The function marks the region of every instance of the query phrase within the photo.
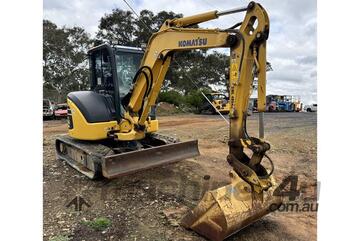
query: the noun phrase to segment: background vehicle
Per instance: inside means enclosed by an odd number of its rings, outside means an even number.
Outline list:
[[[55,111],[55,106],[53,102],[52,102],[48,99],[43,99],[43,118],[54,118],[55,116],[54,109]]]
[[[295,111],[297,112],[301,112],[299,111],[303,110],[303,104],[300,100],[296,100],[294,103],[295,107]]]
[[[54,114],[55,118],[60,118],[67,117],[67,112],[68,107],[66,103],[61,103],[63,104],[57,104],[55,107],[55,109]]]
[[[295,104],[293,102],[292,96],[284,95],[280,95],[282,96],[277,96],[277,109],[278,111],[287,112],[291,112],[295,111]]]
[[[231,183],[218,189],[206,192],[199,204],[179,221],[183,227],[189,228],[214,241],[222,240],[272,211],[281,204],[281,197],[272,195],[277,186],[273,174],[273,164],[268,170],[261,163],[265,156],[272,163],[266,153],[270,148],[270,144],[264,141],[263,113],[259,113],[259,138],[249,136],[246,127],[248,104],[255,72],[258,78],[258,112],[264,112],[266,104],[266,42],[268,38],[270,25],[268,16],[262,5],[250,1],[249,6],[221,12],[213,11],[193,16],[166,20],[158,32],[152,35],[144,53],[136,48],[113,46],[105,44],[92,48],[89,52],[91,90],[68,93],[69,117],[69,135],[58,137],[56,141],[57,157],[66,161],[77,170],[91,178],[100,177],[112,178],[199,155],[197,141],[180,142],[173,138],[156,134],[159,128],[157,118],[149,116],[150,108],[154,105],[175,52],[196,49],[205,49],[225,47],[230,48],[231,62],[229,84],[230,127],[227,160],[233,169],[230,173]],[[218,18],[220,16],[238,12],[246,12],[245,19],[227,30],[192,28],[190,26]]]
[[[228,114],[230,110],[229,98],[224,94],[216,92],[210,94],[212,98],[212,103],[218,111],[222,114]]]
[[[309,105],[306,105],[304,106],[304,110],[308,112],[316,112],[317,110],[317,104],[313,104]]]
[[[278,111],[278,106],[277,102],[276,95],[269,95],[267,96],[266,97],[266,109],[269,113],[270,112]]]
[[[204,98],[204,103],[202,109],[201,107],[201,112],[208,112],[212,114],[217,114],[218,112],[216,111],[218,111],[222,114],[228,114],[230,110],[229,100],[227,96],[225,94],[217,92],[212,92],[214,93],[206,94],[207,99],[211,102],[211,104],[206,100]],[[216,109],[216,110],[214,109],[215,107]]]
[[[299,96],[287,95],[269,95],[266,97],[267,101],[267,111],[270,112],[298,112],[302,110],[303,105],[301,101]]]

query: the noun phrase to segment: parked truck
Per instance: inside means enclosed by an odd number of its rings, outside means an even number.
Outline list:
[[[277,101],[277,107],[278,111],[285,112],[291,112],[295,111],[295,104],[293,102],[293,97],[288,95],[280,95],[282,96],[278,96]]]
[[[266,111],[271,112],[298,112],[302,110],[303,105],[301,101],[300,102],[300,97],[296,96],[288,95],[268,95],[266,98]]]

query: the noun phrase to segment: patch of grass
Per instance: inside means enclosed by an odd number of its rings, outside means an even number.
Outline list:
[[[98,218],[97,218],[92,221],[83,221],[82,223],[93,229],[97,231],[102,231],[108,228],[111,224],[111,220],[107,219],[109,218],[100,217]]]
[[[55,236],[49,239],[49,241],[69,241],[72,239],[65,235],[58,235],[56,236]]]

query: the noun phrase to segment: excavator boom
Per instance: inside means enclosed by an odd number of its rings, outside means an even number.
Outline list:
[[[158,129],[158,122],[148,114],[154,105],[175,52],[197,49],[230,48],[229,93],[229,118],[230,122],[228,162],[233,169],[230,173],[231,183],[224,187],[207,192],[199,204],[182,219],[181,224],[214,241],[222,240],[277,208],[281,203],[281,199],[273,195],[276,184],[273,174],[273,162],[266,153],[270,148],[270,144],[263,140],[263,127],[259,138],[249,136],[246,129],[248,103],[255,76],[258,80],[258,112],[264,112],[266,103],[266,44],[269,34],[270,25],[268,16],[264,8],[258,3],[250,2],[248,6],[221,12],[213,11],[188,17],[166,20],[158,32],[151,36],[138,69],[133,75],[131,90],[119,93],[119,87],[124,86],[124,81],[115,86],[115,119],[110,116],[101,123],[89,123],[85,121],[86,111],[81,111],[81,106],[88,102],[78,100],[82,95],[84,100],[94,93],[77,93],[69,94],[70,115],[74,123],[69,131],[71,138],[87,141],[92,140],[111,139],[117,143],[115,149],[113,141],[109,146],[111,151],[120,149],[124,152],[101,154],[91,162],[95,152],[86,152],[84,147],[73,145],[70,149],[63,139],[57,142],[58,155],[65,157],[69,152],[79,159],[77,163],[66,160],[73,166],[84,173],[89,169],[102,170],[102,175],[110,178],[186,158],[199,154],[196,142],[181,143],[164,141],[161,145],[161,139],[153,135]],[[239,12],[246,12],[244,19],[229,29],[213,29],[191,28],[192,25],[215,19],[220,16]],[[95,59],[96,66],[109,62],[114,63],[118,60],[110,58]],[[271,163],[272,169],[268,170],[261,164],[264,157]],[[126,152],[129,147],[135,147],[135,151]],[[247,149],[253,154],[247,155],[243,149]],[[122,75],[115,72],[111,76]],[[140,144],[141,150],[136,149]],[[98,73],[95,67],[94,74]],[[84,171],[84,166],[88,168]]]

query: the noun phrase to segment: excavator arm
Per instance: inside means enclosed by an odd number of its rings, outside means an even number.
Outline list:
[[[272,193],[276,185],[275,181],[272,175],[273,169],[272,161],[265,153],[270,149],[270,145],[262,139],[264,134],[260,134],[260,138],[250,137],[246,130],[246,122],[248,101],[251,94],[254,77],[258,77],[258,112],[264,112],[266,104],[266,43],[269,33],[269,19],[267,13],[260,4],[250,2],[248,6],[223,12],[213,11],[193,16],[165,21],[160,30],[150,38],[139,70],[135,77],[133,89],[129,97],[125,118],[133,128],[129,131],[116,133],[119,140],[143,138],[151,121],[148,115],[151,106],[155,104],[157,98],[173,56],[175,52],[197,49],[207,49],[223,47],[230,47],[229,87],[230,114],[229,153],[227,160],[234,170],[230,172],[232,182],[227,186],[206,193],[202,200],[195,209],[191,211],[183,218],[181,223],[185,227],[190,228],[212,240],[222,240],[237,231],[270,212],[275,210],[282,201],[278,198],[274,197]],[[238,12],[246,12],[244,20],[229,30],[192,28],[191,25],[218,18],[219,16]],[[272,168],[268,171],[261,163],[264,156],[268,158]],[[244,148],[249,149],[252,153],[251,157],[245,154]]]
[[[228,158],[231,165],[235,159],[250,166],[254,169],[259,169],[259,164],[265,152],[270,146],[259,139],[249,137],[246,131],[246,121],[248,102],[251,93],[254,76],[258,76],[258,109],[260,113],[265,110],[266,90],[266,43],[269,33],[269,19],[267,13],[260,4],[252,2],[247,7],[235,9],[224,12],[213,11],[189,17],[165,21],[159,32],[153,34],[150,39],[138,72],[135,77],[135,82],[128,101],[125,119],[132,128],[131,130],[121,131],[116,134],[119,140],[140,139],[144,137],[151,120],[148,116],[150,109],[155,103],[159,93],[174,53],[180,51],[226,47],[230,48],[229,88],[230,116],[230,138],[229,142],[230,154]],[[241,24],[239,29],[208,29],[188,28],[188,26],[217,18],[222,15],[246,11],[245,17]],[[252,160],[243,153],[244,146],[255,150]]]
[[[259,96],[258,105],[259,111],[265,111],[266,63],[266,42],[269,31],[269,20],[266,11],[258,4],[252,2],[245,8],[239,8],[224,12],[220,12],[214,11],[189,17],[165,21],[159,32],[153,34],[149,41],[139,70],[127,105],[127,112],[125,115],[134,126],[133,135],[134,139],[143,138],[146,131],[146,124],[151,105],[154,105],[159,93],[174,53],[180,51],[186,51],[196,49],[205,49],[229,47],[231,51],[230,70],[230,91],[231,117],[233,117],[232,126],[234,130],[241,130],[243,119],[243,114],[246,110],[254,76],[254,71],[258,72],[259,88]],[[240,29],[228,29],[224,30],[216,29],[210,29],[188,28],[189,26],[211,20],[223,15],[242,11],[246,11],[246,15],[241,25]],[[122,137],[121,133],[117,136],[121,140],[128,137]],[[234,138],[238,139],[236,135]]]

